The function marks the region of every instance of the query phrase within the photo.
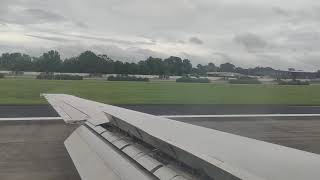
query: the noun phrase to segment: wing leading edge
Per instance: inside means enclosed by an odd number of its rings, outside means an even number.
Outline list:
[[[103,164],[110,169],[110,173],[121,179],[130,179],[124,174],[139,174],[148,179],[152,178],[165,179],[199,179],[203,178],[218,179],[275,180],[283,180],[318,179],[320,175],[320,155],[315,154],[277,145],[223,132],[188,124],[122,108],[79,98],[74,96],[61,94],[43,94],[47,100],[66,122],[86,122],[73,133],[65,142],[67,148],[80,174],[83,179],[99,179],[92,175],[102,173],[92,170],[95,164]],[[92,158],[98,160],[86,160],[80,155],[95,154]],[[87,151],[79,152],[80,146],[87,145]],[[121,164],[112,163],[121,157],[124,162]],[[120,167],[131,167],[130,171]]]

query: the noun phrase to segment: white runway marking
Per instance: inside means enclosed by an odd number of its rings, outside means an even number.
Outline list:
[[[163,115],[158,117],[171,118],[232,118],[251,117],[320,117],[320,114],[232,114],[228,115]],[[64,120],[60,117],[28,117],[26,118],[0,118],[0,121],[32,121],[51,120]]]
[[[248,117],[320,117],[320,114],[232,114],[228,115],[164,115],[159,117],[170,118],[231,118]]]
[[[26,118],[0,118],[0,121],[34,121],[49,120],[62,120],[62,118],[60,117],[30,117]]]

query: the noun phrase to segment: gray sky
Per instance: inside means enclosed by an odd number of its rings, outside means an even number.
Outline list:
[[[142,60],[149,56],[164,57],[172,55],[190,59],[193,64],[212,62],[216,64],[231,62],[242,67],[267,66],[284,69],[291,67],[306,70],[315,70],[320,69],[320,1],[311,0],[177,0],[61,0],[0,0],[0,52],[13,52],[18,51],[38,56],[45,51],[52,49],[59,50],[63,57],[74,56],[85,50],[91,50],[97,53],[104,53],[116,59],[128,61],[135,61]]]

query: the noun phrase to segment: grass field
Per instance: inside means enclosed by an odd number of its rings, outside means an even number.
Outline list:
[[[289,86],[267,85],[226,85],[204,84],[193,84],[169,82],[121,82],[91,81],[87,80],[81,81],[55,81],[37,80],[15,79],[2,79],[0,82],[0,104],[43,104],[47,102],[39,97],[40,93],[62,93],[71,94],[105,103],[116,104],[288,104],[311,105],[320,105],[320,85],[304,86]]]

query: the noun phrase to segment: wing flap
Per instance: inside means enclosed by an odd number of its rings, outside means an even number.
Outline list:
[[[68,151],[68,152],[72,159],[80,175],[82,180],[103,180],[107,179],[114,180],[120,180],[120,178],[114,173],[110,167],[106,166],[102,159],[89,147],[86,141],[85,142],[76,130],[65,142],[65,145]]]
[[[80,126],[65,142],[65,145],[74,163],[75,164],[82,179],[87,180],[103,180],[107,179],[114,180],[127,180],[131,179],[148,180],[153,178],[142,170],[118,152],[111,146],[106,143],[84,126]]]

